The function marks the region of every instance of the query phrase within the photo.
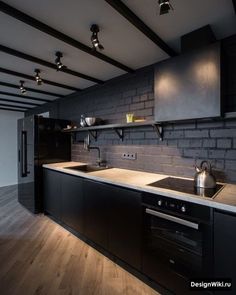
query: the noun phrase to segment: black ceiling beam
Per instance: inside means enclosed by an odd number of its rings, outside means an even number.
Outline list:
[[[128,8],[122,1],[118,0],[104,0],[132,24],[145,35],[160,48],[170,56],[172,57],[177,55],[177,53],[170,47],[153,31],[135,14],[134,15],[133,11]]]
[[[40,106],[41,104],[30,102],[24,102],[17,100],[8,99],[0,98],[0,103],[2,101],[6,102],[10,102],[20,104],[30,105],[35,106]]]
[[[12,107],[10,106],[15,107],[16,107],[20,109],[33,109],[30,107],[21,106],[17,106],[6,104],[1,104],[0,102],[0,107]]]
[[[0,51],[29,61],[35,63],[40,64],[46,67],[51,68],[55,70],[57,70],[57,68],[56,64],[52,63],[49,62],[41,59],[24,53],[11,48],[7,47],[3,45],[0,45]],[[97,83],[102,84],[104,83],[104,81],[85,75],[77,72],[73,70],[71,70],[67,68],[63,68],[59,71],[78,77],[87,80]],[[1,5],[1,0],[0,2],[0,7]]]
[[[28,75],[23,73],[21,73],[7,69],[3,68],[0,67],[0,72],[10,75],[16,76],[33,81],[35,81],[35,77],[33,76]],[[80,91],[81,89],[69,86],[68,85],[62,84],[55,82],[47,80],[42,78],[43,82],[43,83],[54,86],[59,87],[70,90],[75,91]]]
[[[62,41],[80,50],[85,52],[102,60],[113,65],[114,66],[123,70],[127,72],[133,72],[133,70],[132,69],[113,59],[97,51],[93,51],[90,47],[70,37],[34,18],[7,4],[2,1],[0,1],[0,11],[1,11],[37,29],[47,34],[52,36],[57,39]]]
[[[63,95],[50,92],[39,90],[33,88],[25,87],[24,85],[24,87],[27,91],[32,92],[48,95],[57,97],[59,98],[64,97]],[[3,86],[12,88],[19,89],[19,85],[11,84],[12,83],[2,82],[0,80],[0,86]]]
[[[0,110],[12,111],[17,112],[25,112],[28,110],[22,110],[14,108],[16,107],[12,108],[0,107]]]
[[[12,93],[7,92],[3,91],[0,91],[0,95],[2,95],[17,97],[24,99],[28,99],[37,101],[46,102],[51,102],[51,100],[39,98],[31,97],[32,96],[23,95]]]

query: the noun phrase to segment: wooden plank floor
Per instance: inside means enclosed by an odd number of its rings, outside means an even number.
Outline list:
[[[0,188],[0,295],[31,295],[35,294],[60,295],[88,295],[92,294],[97,295],[153,295],[159,294],[107,258],[77,238],[44,215],[33,215],[17,203],[17,187],[14,186]]]

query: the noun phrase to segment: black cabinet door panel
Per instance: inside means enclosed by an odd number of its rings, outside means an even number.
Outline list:
[[[83,232],[83,197],[82,184],[83,180],[80,178],[75,176],[64,174],[62,176],[61,188],[62,202],[62,221],[73,229],[82,234]]]
[[[109,209],[108,207],[109,215],[109,251],[116,255],[118,257],[137,269],[141,269],[141,246],[142,224],[142,218],[141,195],[140,193],[133,191],[116,187],[107,186],[107,192],[109,196]]]
[[[220,294],[236,294],[236,273],[235,269],[236,261],[236,253],[235,255],[236,247],[236,236],[235,232],[236,226],[236,214],[235,216],[225,213],[216,211],[214,214],[214,247],[215,269],[215,278],[228,278],[232,279],[233,288],[232,292],[226,291],[221,291]]]
[[[106,186],[102,184],[87,180],[83,181],[84,205],[84,216],[85,220],[84,229],[84,235],[92,241],[96,243],[106,249],[107,249],[108,231],[108,215]]]
[[[53,171],[48,169],[44,169],[44,210],[45,212],[50,214],[59,220],[61,220],[61,174],[55,171]]]

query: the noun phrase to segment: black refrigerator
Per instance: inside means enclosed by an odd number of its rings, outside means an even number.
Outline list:
[[[39,213],[43,211],[43,170],[42,165],[51,163],[62,162],[71,160],[71,135],[62,132],[62,129],[66,127],[71,121],[46,118],[34,115],[18,120],[18,200],[22,205],[33,213]]]

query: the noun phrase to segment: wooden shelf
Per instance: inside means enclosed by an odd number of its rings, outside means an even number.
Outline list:
[[[139,127],[152,126],[157,133],[160,140],[164,139],[163,138],[162,133],[162,126],[158,123],[154,121],[145,121],[143,122],[126,123],[122,124],[114,124],[100,125],[87,127],[75,128],[70,129],[66,130],[64,128],[63,132],[71,133],[82,132],[88,132],[92,135],[95,140],[97,140],[97,131],[102,130],[106,130],[110,129],[115,131],[121,140],[123,140],[124,136],[124,129],[131,128]]]

